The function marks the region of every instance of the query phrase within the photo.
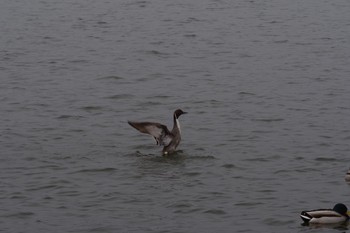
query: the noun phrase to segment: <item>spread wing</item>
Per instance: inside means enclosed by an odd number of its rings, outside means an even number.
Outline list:
[[[132,122],[128,121],[129,125],[130,125],[139,131],[146,134],[153,136],[159,146],[167,146],[170,142],[172,140],[173,136],[166,126],[159,123],[147,122]]]

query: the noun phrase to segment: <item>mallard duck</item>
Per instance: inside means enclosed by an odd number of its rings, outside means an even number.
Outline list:
[[[320,224],[330,224],[341,223],[346,221],[349,220],[349,213],[347,208],[344,204],[340,203],[338,203],[332,208],[334,209],[322,209],[307,211],[302,211],[300,215],[300,216],[305,223]]]
[[[350,169],[349,169],[346,174],[345,177],[345,181],[350,182]]]

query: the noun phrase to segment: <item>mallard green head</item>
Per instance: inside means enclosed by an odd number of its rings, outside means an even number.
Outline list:
[[[342,203],[338,203],[333,207],[333,211],[334,211],[342,215],[348,216],[348,211],[347,207],[343,204]]]

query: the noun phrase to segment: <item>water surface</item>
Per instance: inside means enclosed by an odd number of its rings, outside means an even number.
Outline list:
[[[347,225],[337,228],[317,228],[302,226],[298,215],[303,210],[319,208],[332,208],[335,203],[343,202],[349,206],[349,187],[343,179],[349,165],[350,67],[349,15],[350,5],[347,1],[284,1],[227,1],[205,0],[183,1],[44,1],[34,0],[29,2],[4,0],[0,4],[0,73],[1,145],[0,168],[0,231],[9,232],[329,232],[349,231]],[[140,134],[127,124],[127,120],[143,121],[158,121],[171,127],[173,110],[180,108],[190,113],[181,117],[183,137],[178,153],[171,157],[161,157],[161,148],[156,147],[151,137]]]

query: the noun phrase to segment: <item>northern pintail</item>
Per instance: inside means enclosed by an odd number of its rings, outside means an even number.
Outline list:
[[[182,109],[177,109],[173,114],[173,122],[174,122],[172,130],[170,132],[165,125],[159,123],[149,122],[137,122],[127,121],[130,125],[139,131],[143,133],[149,134],[154,137],[158,146],[164,146],[163,151],[163,155],[167,155],[174,152],[179,144],[181,140],[181,131],[180,124],[178,118],[183,114],[188,113],[181,110]]]

